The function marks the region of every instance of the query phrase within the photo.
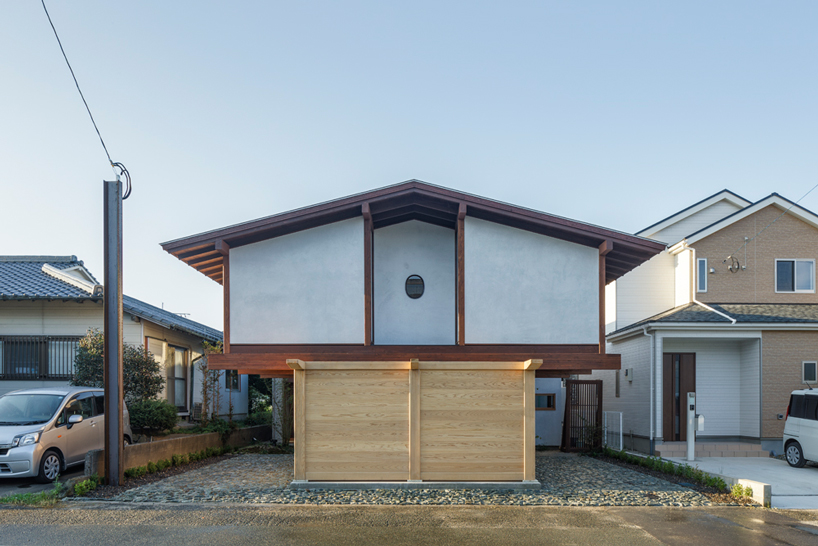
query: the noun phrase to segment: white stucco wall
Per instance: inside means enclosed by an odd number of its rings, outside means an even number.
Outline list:
[[[599,266],[598,249],[584,246],[467,216],[465,222],[465,326],[467,343],[505,343],[584,344],[599,342]]]
[[[364,294],[363,219],[358,217],[231,249],[230,254],[230,339],[232,344],[249,343],[364,343]]]
[[[454,230],[418,221],[410,221],[374,230],[373,241],[373,296],[374,342],[381,345],[426,344],[446,345],[456,343],[455,256],[455,234]],[[405,280],[411,275],[418,275],[422,277],[425,287],[424,294],[418,299],[408,298],[405,289]]]

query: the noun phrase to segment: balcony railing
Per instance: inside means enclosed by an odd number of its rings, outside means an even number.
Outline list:
[[[0,379],[7,380],[31,380],[44,379],[67,380],[73,376],[74,362],[81,337],[77,336],[0,336]]]

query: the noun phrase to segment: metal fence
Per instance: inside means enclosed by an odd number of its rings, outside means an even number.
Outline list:
[[[11,380],[51,379],[66,380],[73,376],[74,362],[81,337],[77,336],[0,336],[0,379]]]
[[[619,451],[623,449],[623,441],[622,412],[605,411],[603,414],[603,439],[604,445],[614,450]]]

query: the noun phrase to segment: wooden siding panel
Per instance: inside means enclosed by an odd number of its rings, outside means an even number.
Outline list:
[[[522,480],[524,468],[523,438],[524,426],[523,371],[483,371],[475,372],[420,370],[420,409],[421,479],[462,479],[474,481],[496,479],[497,473],[518,475]]]
[[[303,372],[305,379],[305,397],[308,401],[304,410],[305,428],[305,461],[308,479],[322,479],[315,476],[333,476],[325,479],[409,479],[409,370],[340,370],[307,370]],[[342,430],[344,434],[336,434]]]

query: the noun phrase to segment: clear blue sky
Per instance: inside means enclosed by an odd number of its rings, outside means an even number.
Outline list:
[[[48,1],[47,5],[114,160],[124,162],[134,178],[134,192],[125,205],[125,293],[221,328],[221,287],[159,249],[160,242],[413,178],[632,233],[726,186],[753,201],[775,191],[796,200],[818,182],[818,2],[201,2]],[[0,166],[2,254],[77,254],[99,278],[102,274],[102,180],[113,177],[38,0],[0,2]],[[818,210],[818,189],[801,203]]]

